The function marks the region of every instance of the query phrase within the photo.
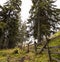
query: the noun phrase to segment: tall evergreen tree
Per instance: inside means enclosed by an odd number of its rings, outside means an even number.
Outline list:
[[[1,5],[1,10],[2,8],[1,13],[1,19],[2,17],[1,21],[5,23],[6,23],[7,26],[6,27],[5,32],[4,30],[5,34],[4,45],[4,47],[6,47],[10,48],[15,46],[18,40],[19,33],[18,35],[19,31],[19,23],[20,17],[19,19],[21,8],[20,9],[21,4],[21,0],[11,0],[7,1],[3,7]]]
[[[29,21],[28,19],[28,23],[32,23],[33,21],[33,25],[32,30],[34,30],[33,34],[36,40],[37,38],[39,43],[42,39],[44,35],[46,35],[44,36],[50,35],[51,31],[52,33],[51,29],[52,27],[52,30],[56,29],[56,25],[58,22],[59,20],[60,22],[60,16],[59,18],[60,10],[60,9],[55,8],[55,5],[52,4],[56,1],[50,0],[32,0],[32,2],[33,4],[31,9],[30,12],[31,15]]]
[[[0,22],[0,49],[4,48],[3,47],[3,46],[5,35],[6,23],[2,22]]]
[[[4,20],[3,15],[3,8],[0,4],[0,48],[1,50],[4,46],[3,45],[5,40],[4,40],[6,36],[5,37],[5,32],[7,25],[3,20]]]
[[[19,18],[20,14],[19,14],[21,10],[20,8],[21,2],[21,0],[16,1],[18,0],[9,0],[4,7],[9,11],[7,11],[8,17],[7,16],[8,20],[7,18],[7,24],[8,36],[8,47],[10,48],[15,46],[18,40],[18,39],[17,36],[18,38],[19,26]]]

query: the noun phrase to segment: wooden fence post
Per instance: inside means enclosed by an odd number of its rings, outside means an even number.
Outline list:
[[[29,53],[29,42],[27,45],[27,53]]]
[[[48,45],[47,44],[48,54],[49,58],[49,62],[53,62],[52,61],[50,50]]]
[[[37,53],[37,44],[38,43],[34,42],[34,47],[36,55]]]

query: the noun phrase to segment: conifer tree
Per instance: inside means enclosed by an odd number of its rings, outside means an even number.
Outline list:
[[[18,35],[19,31],[19,25],[20,15],[21,7],[20,9],[21,4],[21,0],[8,0],[3,7],[1,6],[2,11],[1,9],[1,15],[0,15],[2,19],[0,20],[5,23],[7,24],[5,25],[7,25],[5,30],[4,33],[5,31],[5,35],[4,44],[3,42],[5,48],[6,47],[11,48],[15,46],[18,40],[19,33]]]
[[[32,4],[33,4],[30,10],[30,15],[31,13],[30,19],[28,19],[28,23],[31,23],[32,24],[33,21],[33,27],[31,26],[31,30],[30,31],[34,30],[33,31],[35,32],[32,33],[35,39],[38,39],[38,43],[39,42],[42,40],[43,36],[49,36],[51,32],[52,32],[57,29],[56,25],[57,25],[60,20],[59,13],[60,15],[60,9],[55,8],[55,5],[52,4],[56,1],[52,0],[32,0]],[[51,31],[51,27],[52,29],[53,31]]]

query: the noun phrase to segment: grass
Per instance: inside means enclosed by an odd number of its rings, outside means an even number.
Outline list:
[[[9,55],[10,57],[10,62],[17,62],[19,61],[15,61],[18,59],[25,56],[26,58],[27,59],[23,62],[48,62],[48,58],[45,58],[48,56],[45,54],[37,55],[33,52],[25,53],[26,52],[17,48],[19,52],[18,54],[14,54],[13,52],[15,52],[13,51],[17,49],[13,49],[3,50],[0,51],[0,62],[7,62],[7,59]],[[43,59],[44,57],[44,61]]]
[[[19,58],[25,55],[25,52],[21,50],[18,49],[20,48],[16,48],[14,49],[10,49],[4,50],[0,50],[0,62],[7,62],[7,58],[10,57],[11,59],[11,60]],[[17,50],[18,50],[18,53],[15,54],[14,51]]]
[[[60,32],[55,33],[52,37],[53,38],[55,38],[51,40],[49,44],[49,46],[52,46],[50,47],[55,46],[60,46]],[[60,54],[51,54],[51,56],[55,58],[60,59]],[[53,51],[51,52],[60,52],[60,48],[54,48],[49,50]]]
[[[60,45],[60,38],[56,38],[56,39],[51,40],[49,44],[51,46],[56,46]]]
[[[8,49],[4,50],[6,49],[0,50],[0,62],[7,62],[7,58],[9,57],[10,62],[18,62],[18,59],[22,58],[20,57],[25,57],[25,58],[24,62],[49,62],[49,58],[47,52],[46,54],[44,50],[44,53],[37,55],[34,53],[34,51],[32,47],[32,45],[30,49],[33,50],[33,51],[28,52],[30,53],[25,53],[27,52],[18,48],[10,49]],[[60,45],[60,38],[57,36],[60,36],[60,32],[59,32],[55,34],[54,34],[53,38],[56,37],[58,37],[50,41],[49,46],[56,46]],[[60,59],[60,55],[56,54],[52,54],[50,55],[56,58]],[[60,51],[60,49],[51,49],[51,51]],[[18,51],[19,52],[15,53],[16,49]],[[54,60],[53,62],[55,62]],[[40,47],[40,46],[39,45],[39,47]]]
[[[24,62],[48,62],[49,60],[48,54],[43,53],[38,55],[37,55],[33,52],[25,53],[25,51],[21,51],[20,49],[18,54],[14,54],[12,50],[16,50],[15,49],[11,49],[9,53],[7,53],[9,51],[5,50],[1,50],[0,55],[1,53],[0,58],[0,62],[7,62],[7,58],[8,56],[7,55],[11,56],[10,57],[10,62],[17,62],[19,61],[15,61],[18,59],[25,56],[25,57],[29,57],[25,59],[27,60],[24,60]],[[5,54],[6,52],[6,55],[3,54]],[[4,53],[4,51],[5,51],[5,52]]]
[[[51,38],[54,38],[60,36],[60,31],[51,36]]]

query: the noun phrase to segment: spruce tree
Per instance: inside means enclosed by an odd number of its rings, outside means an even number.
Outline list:
[[[52,32],[56,29],[57,29],[56,26],[58,22],[59,20],[60,22],[60,16],[59,18],[60,10],[59,12],[60,9],[55,8],[55,5],[52,4],[56,1],[50,0],[32,0],[33,5],[32,6],[30,10],[30,15],[31,13],[30,19],[28,19],[28,23],[31,23],[32,24],[33,21],[33,27],[31,26],[32,29],[31,28],[31,32],[33,30],[35,32],[32,33],[35,39],[38,39],[38,43],[39,42],[42,40],[43,36],[49,36],[51,32]],[[53,31],[51,31],[51,27],[52,29]]]
[[[5,36],[4,43],[3,42],[4,47],[6,47],[10,48],[15,47],[18,40],[19,33],[18,35],[19,31],[19,25],[20,17],[19,19],[20,15],[21,7],[20,9],[21,4],[21,0],[8,0],[3,7],[1,5],[1,10],[2,8],[1,13],[0,15],[2,19],[0,20],[5,23],[6,23],[6,28],[4,32],[5,32]]]

